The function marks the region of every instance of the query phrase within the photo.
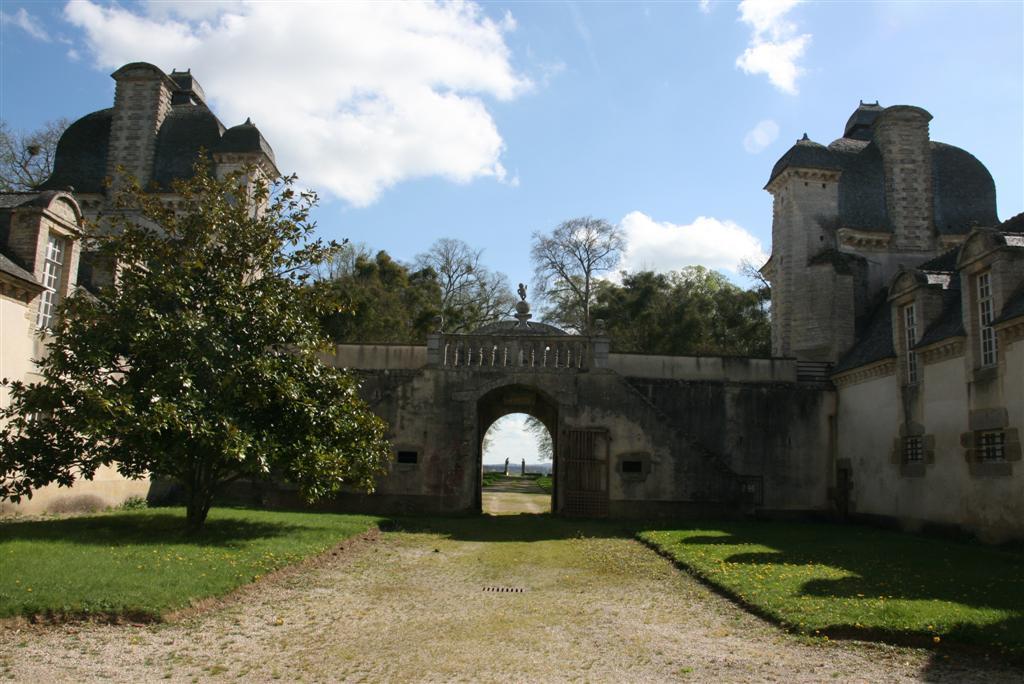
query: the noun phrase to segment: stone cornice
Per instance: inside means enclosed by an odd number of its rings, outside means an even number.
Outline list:
[[[924,364],[929,364],[939,362],[951,358],[959,357],[964,354],[966,337],[961,336],[957,336],[938,341],[923,348],[915,349]]]
[[[44,289],[39,283],[32,283],[0,271],[0,295],[23,301],[27,304]]]
[[[878,378],[896,374],[896,358],[889,358],[836,374],[831,377],[833,384],[838,388],[863,383]]]
[[[829,169],[817,169],[807,168],[787,167],[766,185],[764,189],[773,194],[791,178],[795,178],[803,180],[816,181],[837,182],[841,174],[841,170]]]
[[[1000,344],[1005,346],[1018,341],[1024,340],[1024,316],[1018,316],[1018,317],[1005,321],[994,326]]]
[[[859,230],[845,227],[839,229],[837,233],[841,244],[845,246],[854,247],[864,249],[887,249],[892,240],[892,233],[877,231],[869,231]]]

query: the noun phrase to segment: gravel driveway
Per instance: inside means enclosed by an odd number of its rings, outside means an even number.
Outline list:
[[[598,526],[583,526],[542,516],[504,516],[432,522],[430,530],[404,529],[367,537],[296,570],[268,577],[218,605],[167,624],[144,626],[73,625],[0,629],[0,674],[20,681],[204,681],[208,680],[363,681],[615,681],[776,682],[1021,681],[1021,672],[955,656],[951,659],[925,651],[848,642],[814,642],[795,638],[742,611],[638,543]]]

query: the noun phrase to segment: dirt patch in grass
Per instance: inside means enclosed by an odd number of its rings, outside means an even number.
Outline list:
[[[271,574],[216,610],[182,616],[179,622],[138,627],[88,624],[0,631],[0,673],[21,680],[193,681],[219,677],[248,680],[327,681],[667,681],[762,682],[878,681],[1019,682],[1020,672],[999,665],[893,646],[831,641],[791,635],[736,607],[633,539],[633,531],[618,525],[561,520],[547,516],[486,517],[400,521],[373,543],[355,543],[346,553],[326,554],[296,571]],[[486,592],[487,587],[516,587],[522,592]]]

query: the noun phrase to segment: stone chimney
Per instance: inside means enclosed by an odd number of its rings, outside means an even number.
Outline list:
[[[929,122],[932,117],[926,110],[912,106],[900,105],[886,108],[874,122],[874,140],[881,152],[885,177],[885,191],[886,207],[893,231],[894,246],[900,251],[926,251],[934,248],[935,241],[932,163],[929,136]]]
[[[144,187],[152,180],[157,134],[171,106],[172,94],[176,88],[175,83],[158,68],[150,64],[138,62],[125,65],[112,74],[116,87],[107,164],[107,174],[113,178],[117,177],[117,170],[120,165],[127,174],[134,178]]]

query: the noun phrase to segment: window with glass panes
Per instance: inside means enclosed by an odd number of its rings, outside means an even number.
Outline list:
[[[915,385],[918,381],[918,361],[917,356],[913,349],[917,336],[916,310],[914,303],[904,307],[904,325],[907,360],[907,382]]]
[[[914,463],[923,461],[924,457],[923,442],[923,438],[918,435],[913,437],[905,437],[903,441],[903,460],[907,463]]]
[[[985,461],[1005,461],[1005,432],[1001,430],[992,430],[978,432],[978,447],[980,460]]]
[[[37,318],[37,327],[42,328],[48,328],[53,318],[54,312],[59,303],[65,256],[65,241],[59,237],[50,235],[48,240],[46,253],[44,262],[42,283],[45,289],[41,296]]]
[[[981,349],[981,366],[995,366],[997,359],[997,345],[995,333],[991,326],[994,315],[994,305],[991,287],[991,274],[987,272],[979,275],[977,281],[979,316],[980,339]]]

